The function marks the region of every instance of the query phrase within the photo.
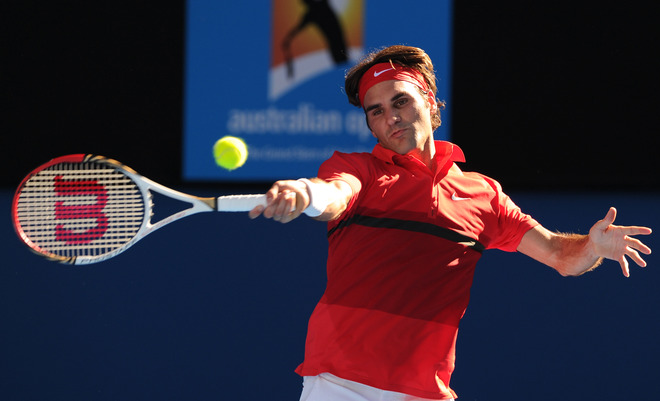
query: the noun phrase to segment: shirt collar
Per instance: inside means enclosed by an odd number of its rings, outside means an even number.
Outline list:
[[[461,148],[455,144],[445,141],[435,140],[435,154],[434,158],[436,167],[440,169],[450,162],[465,162],[465,157]],[[397,156],[402,156],[397,153],[378,144],[376,144],[372,152],[374,156],[383,161],[390,164],[400,164],[396,162]]]

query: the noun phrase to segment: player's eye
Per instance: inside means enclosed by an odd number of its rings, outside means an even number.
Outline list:
[[[378,109],[374,109],[371,111],[371,115],[372,117],[377,116],[383,113],[382,108],[376,108]]]
[[[399,98],[401,99],[397,99],[394,104],[395,107],[400,107],[404,105],[408,102],[408,99],[406,98]]]

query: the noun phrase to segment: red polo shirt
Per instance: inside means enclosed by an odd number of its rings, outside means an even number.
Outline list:
[[[538,223],[519,209],[503,192],[497,182],[481,174],[462,172],[454,162],[464,162],[464,156],[459,147],[448,142],[436,141],[436,153],[432,170],[410,155],[400,155],[377,144],[372,153],[336,153],[320,167],[319,177],[328,180],[343,180],[353,189],[353,196],[347,209],[339,219],[329,222],[329,249],[326,290],[310,318],[304,361],[296,370],[300,375],[311,376],[326,372],[381,389],[400,392],[420,397],[439,399],[457,397],[448,385],[454,368],[456,338],[459,322],[467,307],[475,266],[484,249],[494,248],[514,252],[524,234]]]

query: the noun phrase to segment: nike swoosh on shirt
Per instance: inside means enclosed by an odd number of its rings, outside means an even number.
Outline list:
[[[469,200],[470,198],[463,197],[459,197],[455,191],[450,198],[454,201],[458,201]]]
[[[374,77],[377,77],[383,73],[387,71],[394,70],[394,68],[391,68],[383,70],[375,72],[374,73]]]

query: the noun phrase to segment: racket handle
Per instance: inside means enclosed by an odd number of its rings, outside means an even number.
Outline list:
[[[255,206],[261,205],[266,206],[266,194],[259,194],[257,195],[235,195],[221,196],[217,198],[217,205],[216,210],[220,212],[243,212],[252,210]]]

